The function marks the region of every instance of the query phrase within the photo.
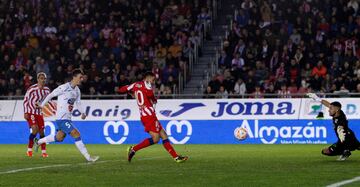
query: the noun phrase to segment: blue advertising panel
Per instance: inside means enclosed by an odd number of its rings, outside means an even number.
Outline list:
[[[169,120],[162,120],[161,124],[168,134],[171,142],[177,144],[327,144],[335,142],[336,138],[331,120]],[[85,143],[96,144],[135,144],[149,136],[145,131],[140,121],[75,121],[74,124],[79,130]],[[30,130],[29,129],[26,122],[21,121],[5,122],[0,122],[0,131],[2,134],[0,137],[0,144],[22,144],[27,143]],[[237,140],[234,135],[234,130],[240,126],[246,128],[248,132],[248,137],[242,141]],[[356,135],[360,136],[360,120],[349,120],[350,128],[354,131]],[[56,130],[56,125],[52,122],[46,122],[46,134],[55,134]],[[73,139],[68,135],[63,143],[73,143]]]

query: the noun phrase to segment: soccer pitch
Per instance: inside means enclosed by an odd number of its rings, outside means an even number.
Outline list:
[[[98,163],[88,164],[75,147],[75,145],[53,144],[48,146],[49,158],[40,158],[40,154],[34,154],[33,158],[25,157],[26,145],[0,145],[1,158],[0,165],[0,186],[324,186],[360,176],[360,152],[355,151],[349,159],[343,162],[336,161],[336,157],[326,157],[321,155],[320,151],[326,145],[174,145],[175,149],[180,153],[191,157],[187,162],[180,164],[174,162],[160,144],[145,149],[138,152],[132,162],[128,163],[126,159],[126,145],[87,145],[90,153],[101,157]],[[356,181],[346,186],[359,186],[360,182]]]

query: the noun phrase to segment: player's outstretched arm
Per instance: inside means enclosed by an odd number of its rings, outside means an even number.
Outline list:
[[[125,93],[130,92],[133,88],[135,84],[136,83],[132,83],[134,84],[128,85],[123,86],[118,89],[118,93]]]
[[[306,95],[314,100],[314,101],[321,102],[324,106],[329,107],[330,107],[330,102],[324,99],[322,99],[315,94],[316,93],[307,93]]]
[[[38,105],[39,108],[43,108],[46,104],[47,103],[53,98],[58,96],[62,94],[63,92],[63,88],[60,86],[58,87],[49,94],[46,97],[41,104]]]

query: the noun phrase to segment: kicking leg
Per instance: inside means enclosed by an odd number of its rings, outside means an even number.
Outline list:
[[[158,143],[160,139],[159,133],[154,132],[150,131],[149,132],[150,136],[151,134],[151,138],[148,138],[144,140],[140,143],[133,147],[134,152],[139,150],[147,147],[154,144]]]
[[[75,144],[77,148],[80,152],[86,159],[87,161],[94,162],[98,160],[99,158],[98,156],[92,157],[91,157],[86,148],[80,136],[80,134],[78,130],[77,129],[73,129],[70,134],[75,140]]]
[[[53,142],[62,142],[66,135],[63,131],[59,130],[55,136],[53,135],[49,135],[40,139],[34,138],[34,142],[36,146],[36,151],[40,145]]]
[[[151,134],[151,138],[148,138],[144,140],[140,143],[132,147],[132,146],[128,148],[128,160],[130,163],[132,159],[135,154],[135,152],[142,149],[152,145],[158,143],[160,139],[160,137],[159,133],[154,132],[150,131],[149,132],[150,136]]]
[[[184,156],[178,155],[168,139],[168,137],[165,131],[163,130],[165,129],[161,129],[160,134],[160,135],[162,139],[164,148],[168,151],[169,154],[173,157],[176,162],[180,163],[185,161],[189,158],[186,156]]]

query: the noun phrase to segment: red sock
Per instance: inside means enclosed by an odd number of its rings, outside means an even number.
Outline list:
[[[44,144],[41,144],[41,149],[42,151],[46,151],[46,143],[42,143]]]
[[[142,142],[133,147],[134,152],[135,151],[138,151],[139,150],[147,147],[153,144],[154,144],[153,139],[151,138],[149,138],[142,141]]]
[[[168,139],[164,140],[163,141],[163,145],[164,147],[169,153],[173,158],[176,158],[178,155],[170,143]]]
[[[28,148],[31,149],[32,148],[34,143],[33,140],[36,136],[37,135],[32,134],[31,133],[29,137]]]
[[[32,149],[30,148],[32,148],[34,143],[33,140],[29,140],[28,144],[28,148]]]
[[[45,152],[46,150],[46,143],[42,143],[44,144],[41,144],[41,148],[42,152]],[[40,139],[45,137],[46,136],[41,136],[40,134]]]

